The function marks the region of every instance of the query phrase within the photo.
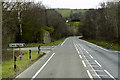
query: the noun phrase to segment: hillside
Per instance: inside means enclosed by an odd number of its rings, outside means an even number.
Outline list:
[[[80,12],[84,14],[84,13],[89,10],[86,9],[56,9],[56,11],[57,11],[64,17],[69,17],[71,12],[74,14],[75,13],[79,13]]]

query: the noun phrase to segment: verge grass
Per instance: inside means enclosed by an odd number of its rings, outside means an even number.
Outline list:
[[[40,45],[41,46],[52,46],[57,45],[61,43],[66,39],[64,38],[53,42],[47,43],[43,44],[45,43],[28,43],[27,42],[26,47],[36,47]]]
[[[120,45],[119,45],[116,43],[112,43],[104,41],[91,40],[89,40],[83,39],[87,41],[95,44],[103,47],[109,49],[120,51]]]
[[[17,72],[25,69],[26,68],[32,63],[42,56],[43,54],[41,51],[39,55],[38,52],[39,51],[31,51],[31,61],[29,58],[29,52],[27,51],[21,51],[21,53],[24,53],[24,57],[22,57],[21,61],[20,58],[19,58],[17,53],[17,57],[16,65],[17,65],[16,71],[14,71],[14,63],[13,59],[12,59],[8,61],[3,62],[2,65],[2,78],[6,78],[11,77],[17,73]],[[19,53],[16,51],[15,51],[15,52]]]

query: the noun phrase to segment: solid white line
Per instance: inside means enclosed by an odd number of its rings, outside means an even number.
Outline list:
[[[81,40],[92,45],[101,49],[105,51],[112,52],[120,52],[120,51],[111,51],[101,47],[102,46],[99,46],[90,42],[83,40]]]
[[[64,41],[61,45],[62,47],[64,43],[65,43],[67,39],[65,40]]]
[[[113,79],[116,80],[107,70],[103,70]]]
[[[94,80],[92,76],[89,71],[90,70],[87,70],[88,76],[89,76],[91,80]]]
[[[82,56],[80,55],[79,56],[82,60]]]
[[[90,54],[89,56],[93,59],[93,58]]]
[[[99,63],[95,60],[96,63],[101,67],[102,67]]]
[[[31,80],[33,80],[42,70],[47,64],[55,54],[54,52],[51,56],[45,63],[36,73],[32,78]]]
[[[84,67],[86,67],[86,65],[84,61],[82,59],[82,64],[83,62]]]

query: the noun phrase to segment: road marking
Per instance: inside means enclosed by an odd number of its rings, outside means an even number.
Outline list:
[[[75,44],[74,44],[76,51],[77,49],[78,55],[80,53],[78,49]]]
[[[64,43],[65,43],[67,39],[65,40],[64,41],[61,45],[62,47]]]
[[[86,67],[86,65],[84,61],[82,59],[82,64],[83,62],[84,67]]]
[[[87,54],[89,54],[88,50],[87,52],[86,50]]]
[[[81,40],[92,45],[101,49],[105,51],[112,52],[120,52],[120,51],[111,51],[104,48],[102,48],[102,47],[97,45],[84,40]]]
[[[89,70],[92,71],[104,72],[104,70]]]
[[[82,56],[80,55],[79,56],[82,60]]]
[[[95,60],[96,63],[101,67],[102,67],[99,63]]]
[[[89,71],[90,70],[87,70],[88,76],[89,76],[91,80],[94,80],[92,76]]]
[[[96,72],[92,66],[84,55],[82,49],[84,49],[83,46],[82,48],[80,44],[79,44],[81,52],[82,52],[83,56],[92,69],[93,70],[97,77],[101,79],[101,78]]]
[[[45,63],[36,73],[32,78],[31,80],[33,80],[42,70],[52,58],[55,54],[54,52],[51,56]]]
[[[102,77],[104,76],[107,76],[108,78],[108,75],[98,75]]]
[[[107,70],[103,70],[113,79],[116,80]]]
[[[89,56],[93,59],[93,58],[90,54]]]

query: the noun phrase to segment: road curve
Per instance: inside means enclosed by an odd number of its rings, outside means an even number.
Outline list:
[[[95,45],[85,41],[77,38],[78,37],[69,37],[60,45],[59,45],[56,47],[50,52],[42,58],[40,59],[23,72],[15,78],[32,78],[32,80],[36,78],[70,78],[93,79],[100,79],[107,78],[115,80],[119,77],[118,74],[118,70],[120,63],[118,59],[119,53],[117,52],[106,50],[102,48],[98,47]]]

